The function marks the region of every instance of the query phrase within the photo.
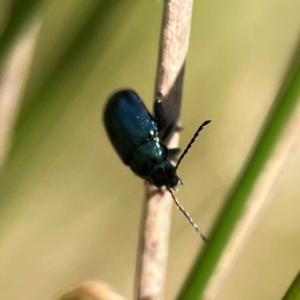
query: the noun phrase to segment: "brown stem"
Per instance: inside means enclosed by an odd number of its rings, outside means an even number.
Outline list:
[[[160,132],[160,137],[164,136],[166,130],[178,122],[180,113],[181,101],[185,62],[188,48],[192,9],[193,0],[165,0],[160,43],[155,92],[155,96],[162,95],[166,119],[165,129]],[[138,262],[137,287],[137,299],[141,299],[154,300],[163,299],[163,285],[164,287],[168,246],[168,242],[172,204],[172,199],[170,194],[166,189],[162,190],[147,184],[146,189],[146,195],[145,210],[140,245],[140,253]],[[178,148],[179,140],[179,134],[174,132],[166,142],[167,148]]]

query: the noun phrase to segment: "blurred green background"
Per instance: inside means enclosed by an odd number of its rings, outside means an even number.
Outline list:
[[[106,98],[115,88],[130,87],[136,90],[151,109],[152,103],[163,1],[143,1],[53,0],[44,2],[38,13],[29,18],[32,25],[42,22],[14,133],[14,137],[1,178],[0,233],[0,299],[56,299],[65,288],[86,279],[98,279],[106,281],[127,297],[132,299],[140,220],[143,204],[143,182],[124,166],[110,145],[103,128],[101,117]],[[271,105],[299,34],[300,24],[300,2],[296,0],[281,0],[245,1],[230,0],[225,2],[215,1],[195,1],[185,80],[181,121],[185,129],[181,135],[181,148],[185,146],[200,123],[206,119],[214,120],[203,132],[180,167],[179,174],[185,183],[176,196],[204,232],[208,234],[229,190],[242,167]],[[298,151],[274,194],[274,200],[261,220],[246,248],[216,299],[279,299],[284,293],[299,269],[300,238],[300,192],[299,179],[300,155]],[[183,216],[174,208],[166,286],[166,299],[174,299],[196,255],[203,245]],[[2,20],[9,19],[9,8],[4,0],[0,4]]]

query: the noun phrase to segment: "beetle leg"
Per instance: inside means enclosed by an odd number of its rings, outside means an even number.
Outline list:
[[[178,160],[178,156],[181,150],[180,148],[170,148],[172,149],[168,149],[168,157],[170,160],[174,160],[176,161]]]
[[[184,126],[183,128],[180,124],[176,124],[174,128],[175,133],[176,132],[180,132],[184,130]]]
[[[161,138],[162,141],[166,141],[170,136],[173,132],[178,132],[182,130],[182,127],[178,124],[171,123],[166,129],[163,136]]]
[[[165,116],[163,107],[162,102],[162,97],[160,96],[158,96],[155,101],[154,108],[154,118],[158,128],[158,131],[162,130],[164,128],[165,124]]]

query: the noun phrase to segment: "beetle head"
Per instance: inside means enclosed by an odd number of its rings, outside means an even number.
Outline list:
[[[158,187],[166,186],[168,188],[175,188],[181,181],[177,175],[176,172],[175,166],[174,166],[167,160],[165,160],[159,163],[160,164],[155,165],[150,175],[150,179],[153,184]]]

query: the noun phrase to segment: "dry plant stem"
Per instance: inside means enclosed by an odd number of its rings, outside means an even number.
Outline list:
[[[0,171],[3,166],[5,161],[6,155],[9,149],[14,125],[18,114],[19,101],[22,95],[23,90],[27,80],[37,36],[40,28],[40,22],[35,22],[28,28],[26,28],[26,32],[23,32],[13,48],[4,65],[1,76],[0,83],[0,120],[1,124],[0,129]]]
[[[110,285],[102,281],[91,280],[87,280],[80,283],[79,284],[68,289],[60,296],[58,300],[104,300],[102,299],[111,300],[125,300],[127,299],[113,289]]]
[[[178,122],[180,111],[184,66],[188,48],[192,8],[193,0],[166,0],[164,3],[164,8],[161,37],[155,92],[156,96],[160,94],[163,96],[163,105],[166,116],[166,124],[165,128]],[[142,233],[140,249],[141,253],[139,259],[137,279],[138,283],[137,298],[150,300],[159,299],[163,299],[163,290],[168,247],[168,242],[172,204],[172,199],[170,193],[165,189],[160,190],[153,186],[147,185],[143,232]],[[179,136],[177,132],[171,136],[167,143],[168,148],[178,148]],[[164,129],[161,134],[164,135]]]
[[[248,205],[242,219],[238,223],[234,232],[216,268],[216,271],[209,282],[204,293],[204,299],[213,299],[217,293],[228,273],[231,269],[247,241],[256,224],[266,209],[272,197],[271,197],[276,188],[285,168],[292,156],[299,142],[300,136],[300,103],[299,103],[284,132],[280,141],[275,148],[271,159],[269,160],[260,176],[249,200]]]

